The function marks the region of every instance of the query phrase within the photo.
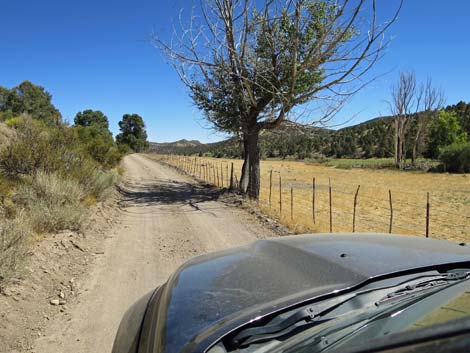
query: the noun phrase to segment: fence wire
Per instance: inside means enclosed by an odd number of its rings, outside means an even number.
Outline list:
[[[404,191],[392,191],[393,220],[391,217],[390,200],[388,194],[381,196],[376,189],[363,184],[358,192],[356,184],[346,188],[335,185],[334,179],[312,175],[312,183],[310,184],[291,175],[290,170],[262,170],[260,194],[258,205],[268,215],[295,229],[300,228],[312,231],[329,231],[331,213],[333,231],[342,232],[353,230],[354,199],[357,191],[357,202],[355,216],[355,230],[366,232],[389,232],[391,220],[392,232],[419,235],[426,234],[426,218],[427,202],[425,192],[420,202],[413,202],[408,199],[416,198],[417,194]],[[240,161],[228,162],[202,157],[168,156],[157,156],[157,158],[209,184],[226,188],[231,185],[237,189],[241,172]],[[453,206],[441,200],[431,193],[429,219],[430,225],[429,236],[459,240],[468,240],[467,232],[470,225],[470,215],[454,211],[446,211]],[[315,190],[315,203],[313,203],[313,177],[316,181]],[[332,208],[330,209],[330,180],[331,182]],[[291,189],[293,193],[293,207],[291,203]],[[282,177],[281,190],[279,190],[279,181]],[[463,189],[458,192],[468,192]],[[452,216],[451,222],[447,217]]]

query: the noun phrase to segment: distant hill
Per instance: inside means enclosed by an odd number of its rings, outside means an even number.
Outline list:
[[[200,141],[196,140],[189,140],[184,139],[173,142],[165,143],[160,143],[150,142],[148,151],[157,153],[166,154],[179,153],[176,151],[188,148],[195,148],[204,145]]]
[[[379,158],[392,157],[394,152],[394,141],[393,120],[392,116],[379,117],[354,125],[335,130],[302,125],[292,122],[286,122],[275,130],[263,131],[260,137],[260,150],[263,158],[295,158],[299,159],[332,157],[337,158]],[[242,154],[241,142],[236,136],[220,142],[204,144],[198,141],[182,140],[170,143],[151,143],[151,151],[156,153],[167,154],[204,155],[218,157],[241,158]],[[470,136],[470,103],[460,102],[455,105],[448,106],[444,109],[457,112],[461,125]],[[424,141],[420,153],[425,155],[427,148],[426,141]],[[415,127],[412,123],[410,130],[412,137]],[[406,145],[411,146],[411,139]]]
[[[277,129],[270,131],[263,131],[260,138],[260,146],[263,157],[291,157],[299,159],[324,156],[329,157],[334,156],[365,157],[370,155],[372,150],[384,150],[378,154],[383,157],[392,154],[392,147],[387,148],[384,144],[387,140],[385,135],[389,133],[391,118],[375,118],[368,122],[337,130],[302,125],[292,122],[286,122]],[[223,141],[204,144],[198,141],[181,140],[169,143],[150,143],[149,151],[162,154],[208,155],[208,156],[242,158],[242,148],[240,138],[233,137]]]

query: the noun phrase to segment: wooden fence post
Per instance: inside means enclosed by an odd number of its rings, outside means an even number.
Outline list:
[[[216,169],[214,165],[212,165],[213,175],[213,182],[214,180],[213,184],[216,185],[216,172],[215,168]]]
[[[393,211],[392,194],[390,189],[389,192],[389,196],[390,214],[390,218],[389,231],[390,235],[392,233],[393,217]]]
[[[269,195],[269,206],[271,209],[272,205],[272,179],[273,171],[271,168],[270,174],[270,178]]]
[[[315,204],[316,182],[315,177],[313,177],[312,184],[312,215],[313,223],[316,224],[315,213]]]
[[[226,166],[226,171],[227,181],[227,185],[230,185],[230,187],[234,187],[233,186],[229,179],[229,167],[227,163]],[[232,171],[233,169],[233,161],[232,163]],[[230,177],[231,179],[231,175],[230,173]]]
[[[356,213],[357,199],[360,188],[360,186],[359,184],[354,197],[354,202],[353,219],[353,232],[355,232],[355,227]]]
[[[427,196],[426,211],[426,238],[430,237],[429,236],[429,230],[430,212],[430,196],[429,192],[427,192]]]
[[[219,171],[219,169],[217,165],[216,166],[217,182],[217,186],[220,187]]]
[[[282,178],[280,174],[279,177],[279,203],[280,215],[280,219],[282,219]]]
[[[332,190],[331,183],[331,179],[329,176],[329,225],[330,233],[332,233],[333,227],[332,210]]]
[[[230,190],[234,190],[234,164],[232,161],[231,166],[230,183]],[[228,169],[228,164],[227,167]],[[228,170],[227,171],[228,173]]]
[[[223,169],[223,165],[221,162],[220,174],[221,172],[221,186],[223,189],[224,185],[224,178]]]
[[[291,221],[293,221],[294,217],[294,199],[293,186],[291,186]]]

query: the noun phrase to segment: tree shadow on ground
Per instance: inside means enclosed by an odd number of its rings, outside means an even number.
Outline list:
[[[122,206],[128,207],[133,206],[142,207],[160,205],[170,205],[185,204],[194,205],[198,203],[217,200],[225,191],[214,187],[201,185],[195,185],[183,182],[173,181],[160,182],[141,184],[134,183],[126,184],[124,183],[117,188],[123,197],[119,203]]]

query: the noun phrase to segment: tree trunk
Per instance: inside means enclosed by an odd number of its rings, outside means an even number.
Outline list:
[[[259,199],[260,185],[260,150],[258,145],[259,135],[259,131],[255,130],[248,134],[247,137],[248,149],[247,153],[249,156],[249,173],[248,196],[252,199],[257,200]]]
[[[400,154],[401,158],[400,163],[400,169],[404,169],[406,160],[406,156],[405,141],[405,135],[403,131],[400,139],[401,143],[400,150]]]
[[[242,174],[240,180],[240,192],[246,194],[248,189],[249,183],[250,158],[248,138],[246,134],[243,134],[243,144],[244,162],[242,168]]]
[[[395,146],[395,164],[398,169],[400,166],[400,158],[399,151],[400,153],[399,145],[400,147],[399,134],[399,123],[398,118],[395,118],[395,137],[394,142]]]

